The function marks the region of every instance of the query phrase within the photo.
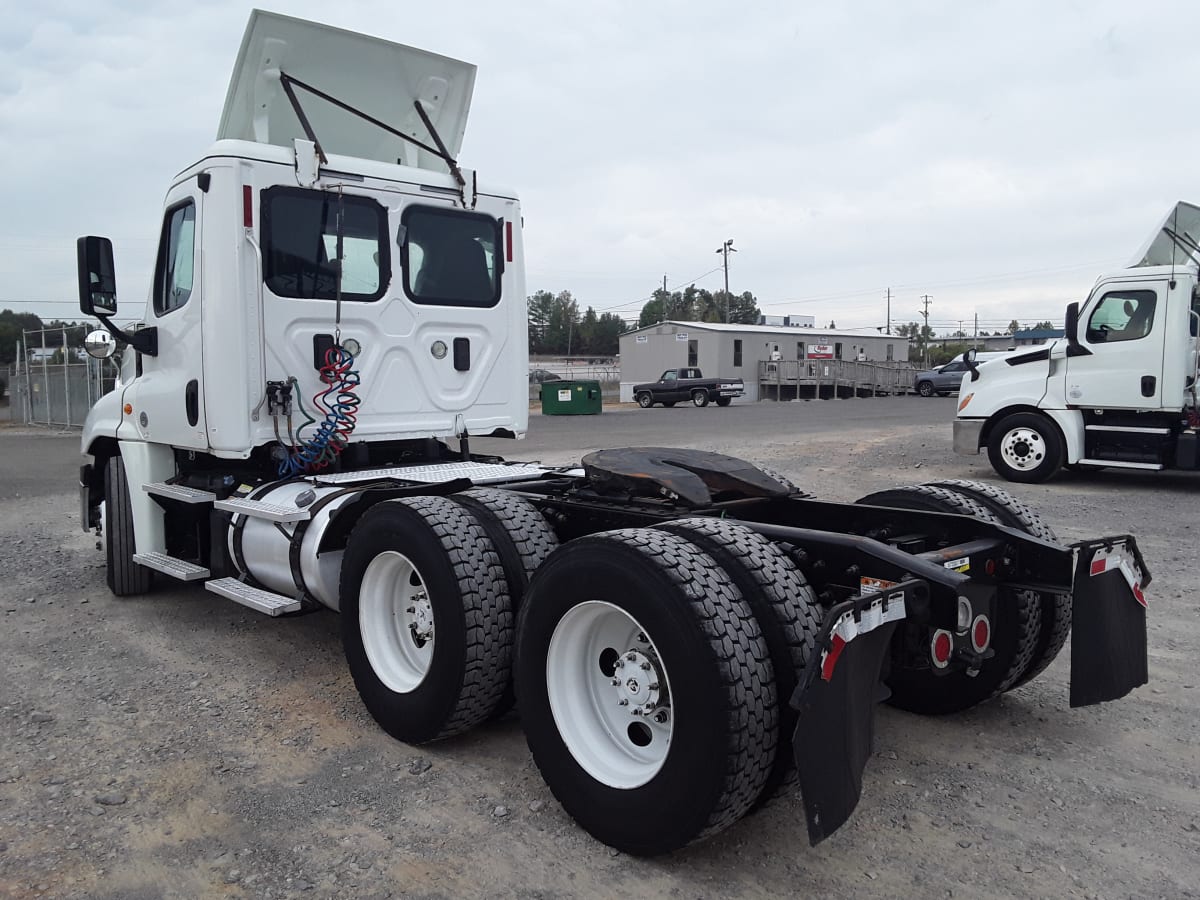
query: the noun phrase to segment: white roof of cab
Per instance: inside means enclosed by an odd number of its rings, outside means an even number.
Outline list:
[[[254,9],[251,14],[231,78],[217,137],[292,147],[294,138],[307,139],[278,76],[281,71],[428,145],[436,146],[413,106],[419,99],[451,156],[457,158],[463,139],[476,73],[474,65],[396,43],[295,18]],[[325,153],[446,171],[446,162],[296,86],[294,92]]]

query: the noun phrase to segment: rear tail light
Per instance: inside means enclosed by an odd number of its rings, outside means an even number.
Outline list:
[[[948,667],[953,647],[953,640],[950,632],[943,629],[938,629],[933,634],[930,647],[932,664],[937,668],[942,669]]]
[[[981,653],[987,649],[990,643],[990,622],[986,616],[982,615],[976,617],[972,625],[971,632],[972,645],[976,652]]]

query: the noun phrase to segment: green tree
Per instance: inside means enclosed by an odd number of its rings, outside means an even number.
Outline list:
[[[17,347],[22,338],[23,332],[39,330],[43,328],[42,320],[36,315],[29,313],[17,313],[10,309],[0,310],[0,364],[7,365],[13,363],[17,357]]]
[[[1048,321],[1041,321],[1032,327],[1036,330],[1050,330],[1054,329],[1053,323],[1047,320]]]
[[[545,346],[546,331],[554,298],[551,292],[540,290],[527,298],[528,347],[531,354],[545,353]]]
[[[1005,334],[1011,335],[1016,333],[1017,331],[1021,329],[1020,323],[1014,319],[1009,324]]]
[[[562,291],[553,297],[550,307],[544,343],[546,352],[557,354],[571,354],[577,345],[579,318],[578,305],[569,291]]]

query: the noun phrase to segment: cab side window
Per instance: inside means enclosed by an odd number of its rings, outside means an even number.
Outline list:
[[[186,304],[192,291],[195,242],[195,204],[189,200],[184,203],[169,209],[165,216],[156,263],[156,270],[153,295],[153,306],[155,314],[161,316]]]
[[[1157,300],[1154,290],[1113,291],[1104,295],[1089,316],[1085,336],[1088,343],[1107,343],[1136,340],[1146,337],[1152,328]]]

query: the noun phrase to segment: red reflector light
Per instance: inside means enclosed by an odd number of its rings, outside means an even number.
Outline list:
[[[990,642],[990,624],[987,618],[981,615],[975,619],[972,630],[972,640],[974,648],[977,652],[981,652],[987,649]]]
[[[985,570],[987,575],[991,576],[995,574],[996,567],[994,559],[988,559],[985,565]]]
[[[248,185],[243,185],[243,227],[248,228],[253,228],[253,207],[252,209],[253,199],[252,188]]]
[[[950,633],[944,630],[939,630],[934,633],[931,645],[931,652],[934,664],[939,668],[943,668],[947,666],[952,652],[952,639]]]
[[[505,222],[506,261],[513,262],[513,226],[511,221]]]

